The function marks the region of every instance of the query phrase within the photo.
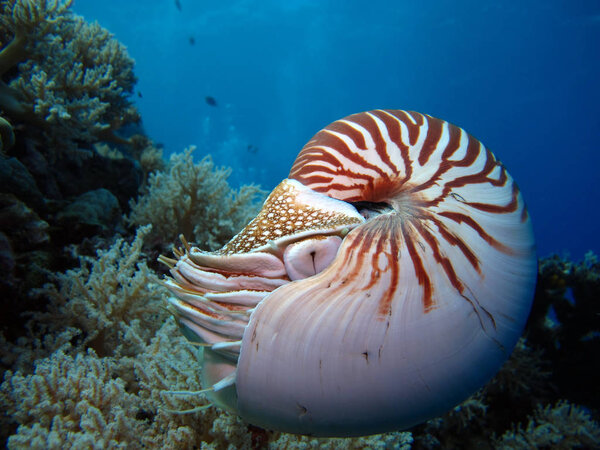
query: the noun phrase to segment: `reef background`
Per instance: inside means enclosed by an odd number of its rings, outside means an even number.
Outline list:
[[[9,448],[308,448],[592,448],[600,443],[598,374],[600,362],[600,263],[593,251],[573,261],[563,255],[541,258],[535,302],[525,333],[509,361],[487,386],[444,416],[409,430],[358,439],[313,439],[260,430],[212,407],[185,416],[172,413],[204,404],[204,399],[168,395],[165,391],[200,389],[196,350],[184,339],[164,308],[166,293],[157,281],[165,270],[156,263],[158,253],[166,254],[181,232],[200,247],[214,249],[223,244],[252,217],[266,193],[259,186],[241,182],[252,175],[270,189],[265,172],[286,176],[277,163],[251,167],[250,163],[276,151],[267,144],[247,144],[234,126],[243,127],[245,114],[233,115],[238,100],[233,91],[212,91],[209,81],[198,80],[196,120],[210,123],[222,114],[238,144],[219,147],[226,140],[211,127],[198,149],[166,149],[155,142],[159,129],[146,123],[137,68],[149,62],[134,62],[128,49],[106,29],[73,13],[70,1],[10,0],[0,3],[0,265],[3,275],[0,281],[0,443]],[[304,124],[299,113],[288,127],[300,136],[309,127],[339,106],[332,97],[313,98],[322,110]],[[172,68],[172,77],[155,86],[166,103],[159,109],[165,129],[174,126],[167,100],[183,68]],[[245,3],[233,3],[202,13],[207,30],[227,12],[232,20],[251,10]],[[517,165],[523,155],[507,153],[516,164],[507,164],[517,179],[530,182],[532,167]],[[174,17],[182,18],[192,2],[156,2]],[[315,8],[309,3],[274,11],[299,20]],[[183,47],[210,49],[209,41],[184,34]],[[379,100],[382,91],[363,89],[354,92],[367,103]],[[585,33],[597,33],[595,18],[581,14],[576,15],[590,26]],[[249,19],[281,23],[252,9]],[[594,71],[586,66],[571,76],[585,80]],[[280,137],[293,156],[301,144]],[[215,166],[214,159],[229,156],[228,167]],[[140,15],[136,16],[136,27],[151,26]],[[475,125],[483,126],[485,112],[479,112]],[[564,216],[559,226],[574,226]],[[535,146],[538,159],[546,149]],[[277,120],[278,110],[271,108],[272,120]],[[592,201],[596,191],[589,191],[586,201]],[[369,21],[386,30],[385,22]],[[598,249],[593,239],[585,248]],[[268,106],[257,101],[252,110]],[[507,115],[503,123],[519,121]],[[582,150],[568,151],[574,159]],[[273,122],[263,127],[269,135]],[[438,26],[453,27],[453,21]],[[403,14],[417,14],[409,8]]]

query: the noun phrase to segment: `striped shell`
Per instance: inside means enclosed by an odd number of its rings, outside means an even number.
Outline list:
[[[213,402],[262,427],[296,433],[327,436],[364,435],[410,427],[446,411],[480,388],[499,368],[515,346],[529,312],[536,277],[536,258],[530,220],[516,184],[490,151],[463,130],[441,120],[410,111],[377,110],[349,116],[322,129],[300,152],[288,177],[270,194],[257,218],[218,252],[206,252],[193,248],[178,253],[167,284],[175,296],[169,300],[188,337],[204,343],[203,376]]]

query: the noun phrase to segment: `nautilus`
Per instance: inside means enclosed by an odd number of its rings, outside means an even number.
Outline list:
[[[176,259],[161,258],[172,267],[165,283],[171,292],[170,307],[188,338],[204,346],[201,362],[202,378],[212,403],[258,426],[292,433],[323,436],[357,436],[407,428],[445,412],[487,383],[510,354],[524,326],[532,301],[537,266],[531,221],[517,185],[502,164],[484,145],[460,128],[442,120],[411,111],[375,110],[348,116],[322,129],[302,148],[287,177],[271,192],[257,216],[222,248],[211,253],[188,245],[175,251]]]

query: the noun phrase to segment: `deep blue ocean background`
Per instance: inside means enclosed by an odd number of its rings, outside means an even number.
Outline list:
[[[502,161],[519,184],[532,215],[540,257],[556,252],[580,259],[588,249],[599,253],[600,179],[600,1],[565,0],[479,1],[328,0],[150,0],[125,2],[120,0],[75,0],[74,11],[108,28],[127,48],[136,62],[137,87],[135,98],[148,136],[164,146],[165,156],[196,144],[196,159],[210,152],[218,165],[232,166],[231,184],[258,183],[269,190],[286,177],[297,152],[322,127],[349,114],[375,108],[408,109],[430,114],[458,125],[482,141]],[[214,97],[216,105],[207,104],[206,96]]]

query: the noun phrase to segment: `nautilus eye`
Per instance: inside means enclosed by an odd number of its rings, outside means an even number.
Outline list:
[[[481,387],[495,373],[512,350],[522,330],[530,308],[536,276],[536,258],[530,220],[517,186],[501,163],[481,143],[456,126],[420,113],[395,110],[377,110],[348,116],[319,131],[300,152],[287,178],[270,194],[258,216],[223,248],[213,253],[191,248],[177,252],[178,261],[171,260],[173,278],[166,281],[173,294],[170,305],[189,338],[205,344],[202,372],[213,402],[258,426],[295,433],[329,436],[363,435],[406,428],[442,413]]]

